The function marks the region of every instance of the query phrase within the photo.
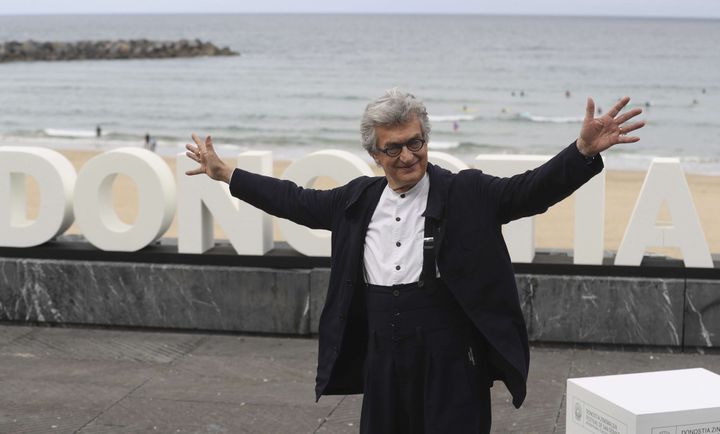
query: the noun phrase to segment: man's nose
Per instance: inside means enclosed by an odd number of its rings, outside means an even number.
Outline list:
[[[399,158],[402,162],[409,162],[413,160],[414,156],[412,152],[406,147],[408,146],[403,146],[400,153]]]

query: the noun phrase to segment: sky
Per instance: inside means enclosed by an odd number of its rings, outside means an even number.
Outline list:
[[[539,15],[579,15],[631,17],[720,18],[720,1],[714,0],[524,0],[310,0],[303,1],[293,0],[206,0],[202,2],[195,0],[67,0],[62,2],[55,0],[0,0],[0,15],[49,14],[101,14],[124,13],[437,13],[460,14],[516,14]]]

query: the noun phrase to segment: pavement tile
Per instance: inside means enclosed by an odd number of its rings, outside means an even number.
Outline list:
[[[359,429],[360,419],[360,415],[363,397],[362,395],[348,395],[343,397],[336,407],[317,430],[317,432],[338,434],[353,433],[357,433]],[[327,398],[324,396],[321,401]]]
[[[37,380],[13,379],[3,379],[0,394],[0,433],[32,433],[73,432],[114,403],[123,398],[129,391],[128,387]]]
[[[270,378],[248,379],[225,377],[212,377],[192,375],[182,371],[174,370],[155,377],[133,393],[134,397],[223,403],[268,405],[272,404],[293,405],[311,404],[331,410],[341,398],[332,396],[324,397],[318,404],[314,404],[314,383],[307,379],[285,380],[279,380]]]
[[[36,332],[21,336],[8,344],[0,348],[0,355],[25,354],[49,358],[91,360],[126,360],[139,362],[170,363],[192,350],[201,340],[202,336],[173,333],[145,333],[125,331],[57,328],[38,328]]]
[[[34,332],[35,328],[31,327],[11,326],[0,326],[0,348],[6,345],[23,336]]]
[[[58,383],[70,383],[89,384],[124,387],[130,389],[138,386],[153,376],[163,371],[155,364],[146,364],[142,365],[134,362],[122,361],[74,360],[61,360],[44,358],[28,354],[20,353],[12,355],[0,355],[0,382],[10,379],[33,381],[48,381]],[[4,393],[0,391],[0,397]]]
[[[78,434],[123,433],[291,433],[312,433],[324,418],[326,409],[317,407],[311,404],[298,406],[237,404],[179,401],[131,397],[119,403],[86,426]]]
[[[314,432],[353,433],[358,432],[362,395],[325,396],[316,404],[314,398],[317,341],[310,339],[158,332],[0,326],[0,433],[166,433],[181,432],[204,433],[309,433]],[[509,394],[501,382],[491,389],[493,404],[493,433],[563,433],[565,428],[565,390],[567,378],[699,367],[720,373],[720,354],[672,353],[662,348],[645,351],[621,347],[609,349],[539,346],[532,349],[527,399],[521,409],[514,409]]]

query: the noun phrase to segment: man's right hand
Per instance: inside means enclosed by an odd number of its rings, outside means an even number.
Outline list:
[[[204,141],[193,132],[192,138],[196,145],[186,144],[186,156],[200,164],[200,167],[186,172],[185,173],[190,176],[201,174],[206,174],[212,179],[229,183],[234,170],[224,163],[215,152],[211,137],[208,135]]]

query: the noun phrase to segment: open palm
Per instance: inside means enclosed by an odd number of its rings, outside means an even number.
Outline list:
[[[619,113],[631,99],[623,96],[605,115],[595,118],[595,105],[592,98],[587,99],[586,113],[577,143],[578,150],[584,155],[593,156],[619,143],[631,143],[639,141],[639,137],[625,135],[629,133],[643,127],[646,122],[640,121],[627,125],[623,125],[629,120],[642,113],[642,109],[634,108],[624,113]]]

